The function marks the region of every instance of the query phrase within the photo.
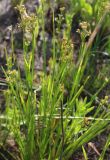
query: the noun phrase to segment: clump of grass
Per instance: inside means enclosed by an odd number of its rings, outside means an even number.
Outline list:
[[[100,88],[88,101],[88,97],[82,98],[81,95],[84,91],[84,88],[90,77],[86,77],[85,82],[82,81],[90,54],[91,52],[90,48],[95,36],[94,34],[95,30],[91,35],[89,40],[87,44],[85,42],[85,38],[88,31],[87,23],[84,23],[86,26],[83,25],[81,33],[82,37],[82,42],[78,59],[77,63],[78,64],[74,63],[73,56],[74,45],[72,43],[68,31],[70,31],[70,27],[67,27],[62,34],[63,38],[57,40],[57,37],[55,29],[54,16],[54,9],[53,12],[53,27],[52,56],[49,62],[49,73],[46,72],[45,32],[44,25],[44,13],[41,12],[41,9],[38,9],[37,16],[33,15],[28,15],[24,7],[25,6],[17,6],[21,14],[21,19],[20,26],[22,27],[24,35],[23,45],[24,65],[25,77],[23,80],[18,66],[17,70],[13,69],[14,65],[12,58],[7,56],[7,64],[8,68],[6,72],[4,69],[4,71],[8,85],[8,89],[5,94],[6,94],[6,117],[7,121],[6,126],[8,130],[11,135],[15,140],[18,146],[20,153],[20,158],[23,160],[39,159],[37,160],[49,159],[47,160],[58,159],[67,160],[73,155],[76,150],[82,147],[84,153],[87,160],[87,157],[83,145],[88,142],[98,134],[105,130],[109,123],[110,117],[110,113],[103,109],[104,104],[105,104],[103,99],[103,104],[99,102],[96,110],[93,103],[96,99],[100,91],[108,82],[108,80],[103,82],[102,88]],[[36,37],[38,36],[38,32],[41,22],[43,26],[43,37],[44,41],[43,44],[44,66],[43,70],[40,76],[39,88],[33,85],[34,83],[34,76],[37,74],[34,72],[34,68],[36,41]],[[70,19],[69,12],[66,20],[68,25],[70,25]],[[28,49],[30,43],[32,43],[32,48],[29,54]],[[40,12],[43,18],[39,21]],[[57,35],[59,33],[58,29],[61,30],[59,25],[57,29]],[[42,0],[42,7],[44,7],[45,2]],[[32,38],[28,40],[27,34]],[[109,112],[109,105],[107,105],[107,109]],[[93,111],[93,114],[90,113]]]

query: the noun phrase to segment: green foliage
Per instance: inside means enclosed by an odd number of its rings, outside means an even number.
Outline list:
[[[82,148],[85,160],[88,160],[87,154],[83,146],[82,147]]]
[[[77,62],[73,61],[73,56],[74,46],[70,38],[71,15],[71,11],[67,13],[66,18],[67,27],[65,29],[62,33],[62,39],[60,39],[60,33],[61,23],[63,15],[59,15],[57,21],[59,22],[56,30],[55,25],[54,8],[52,8],[53,31],[52,48],[52,55],[48,63],[49,73],[46,70],[46,56],[45,23],[45,1],[41,1],[41,5],[37,12],[37,16],[33,14],[28,15],[24,6],[17,6],[21,14],[21,21],[19,26],[23,29],[24,38],[23,39],[23,48],[24,64],[25,78],[23,79],[19,68],[13,69],[16,61],[13,61],[13,56],[9,57],[6,54],[7,60],[7,71],[4,70],[8,87],[5,93],[6,101],[6,122],[4,121],[5,126],[8,130],[10,134],[17,144],[19,149],[21,160],[28,160],[35,159],[41,160],[46,159],[50,160],[57,159],[68,160],[78,149],[82,147],[83,152],[85,159],[88,159],[83,145],[88,142],[100,133],[106,129],[109,124],[110,116],[110,105],[106,103],[107,99],[106,96],[95,108],[93,105],[100,91],[104,88],[110,79],[104,79],[101,84],[103,85],[89,98],[86,96],[82,97],[86,84],[90,83],[89,78],[90,74],[85,76],[89,59],[92,53],[91,48],[85,41],[87,35],[90,34],[90,25],[84,21],[80,25],[81,29],[78,31],[82,39]],[[34,85],[34,77],[39,75],[34,72],[36,40],[41,25],[42,25],[43,43],[42,52],[43,50],[43,60],[44,66],[39,78],[40,82]],[[73,0],[71,4],[75,4],[74,12],[80,9],[88,9],[88,13],[91,17],[94,13],[92,5],[84,0],[78,1]],[[31,42],[32,48],[28,54],[28,48]],[[105,151],[108,146],[109,137],[104,150]],[[102,107],[107,104],[106,110]],[[30,38],[28,39],[27,33]]]

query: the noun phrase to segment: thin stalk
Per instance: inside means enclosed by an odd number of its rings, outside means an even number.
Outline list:
[[[41,0],[42,12],[41,11],[42,16],[41,14],[42,18],[42,26],[43,40],[43,69],[46,74],[46,48],[45,35],[45,25],[44,16],[45,18],[44,13],[44,2],[45,1]]]
[[[106,17],[109,11],[108,10],[106,11],[105,12],[98,23],[90,37],[86,47],[86,50],[88,50],[91,46],[94,40],[94,39],[100,30],[102,26],[102,24]]]
[[[61,151],[60,160],[62,160],[63,156],[62,158],[63,155],[64,145],[64,130],[63,117],[63,105],[62,103],[61,106],[61,124],[62,136],[62,147]],[[63,101],[61,102],[63,103]]]

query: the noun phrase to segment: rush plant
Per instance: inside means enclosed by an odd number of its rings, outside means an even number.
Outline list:
[[[61,39],[57,39],[60,33],[55,30],[55,25],[54,8],[52,8],[53,14],[53,23],[52,55],[48,63],[49,70],[47,73],[46,62],[45,41],[44,14],[40,8],[37,13],[37,16],[33,14],[28,15],[24,6],[19,5],[18,9],[21,15],[20,27],[22,28],[24,36],[23,43],[24,69],[25,75],[23,79],[19,67],[15,70],[15,63],[12,56],[7,56],[7,70],[3,69],[6,77],[8,88],[5,92],[6,100],[6,111],[4,115],[4,120],[5,126],[11,136],[15,141],[17,143],[21,160],[42,160],[46,159],[51,160],[55,159],[68,160],[78,149],[82,147],[84,155],[87,158],[83,145],[88,142],[100,133],[106,129],[109,124],[110,118],[110,111],[109,113],[110,106],[107,102],[107,96],[101,102],[100,100],[96,108],[93,103],[98,100],[97,99],[100,90],[104,88],[109,81],[109,79],[104,80],[101,88],[88,98],[87,96],[83,97],[82,94],[84,93],[86,84],[89,80],[89,76],[83,80],[85,73],[88,60],[91,54],[91,46],[96,35],[94,35],[96,30],[103,22],[103,16],[94,30],[92,34],[88,31],[88,23],[82,22],[81,30],[77,30],[81,33],[82,42],[79,51],[79,55],[76,63],[73,58],[74,50],[74,45],[70,39],[69,31],[71,22],[69,12],[66,18],[67,25],[69,25],[62,33],[63,37]],[[44,67],[40,74],[38,78],[38,72],[34,70],[36,42],[36,38],[38,35],[40,24],[42,24],[43,41],[43,47]],[[87,33],[91,34],[88,43],[85,42],[85,37]],[[88,5],[84,0],[80,3],[85,7]],[[35,84],[35,76],[39,79],[39,83]],[[42,9],[46,2],[42,0]],[[27,50],[31,43],[31,51]],[[104,149],[106,150],[108,143],[108,141]],[[60,30],[60,26],[56,29]],[[103,158],[104,151],[101,156]],[[39,19],[40,15],[42,19]],[[107,106],[105,111],[105,105]]]

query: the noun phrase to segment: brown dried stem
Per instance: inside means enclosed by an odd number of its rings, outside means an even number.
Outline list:
[[[86,49],[88,50],[91,46],[94,40],[94,39],[100,30],[102,26],[103,22],[105,19],[108,13],[108,10],[106,11],[105,12],[100,20],[92,33],[88,41]]]

